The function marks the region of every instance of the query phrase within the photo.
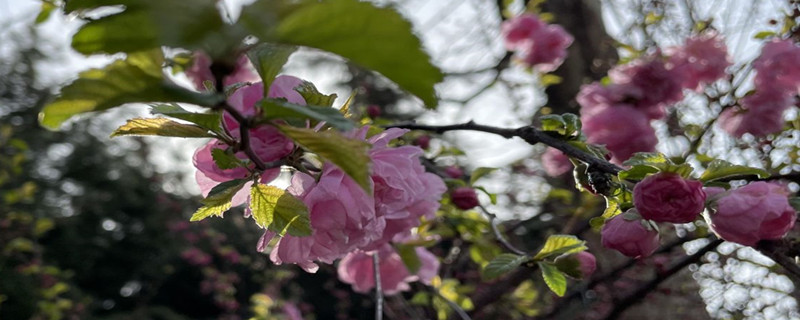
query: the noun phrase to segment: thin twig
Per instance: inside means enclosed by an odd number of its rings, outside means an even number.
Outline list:
[[[458,304],[442,295],[440,291],[436,288],[430,287],[431,291],[437,295],[440,299],[444,300],[453,311],[463,320],[471,320],[471,317],[467,314],[465,310],[458,305]]]
[[[482,125],[470,121],[465,123],[450,125],[439,126],[425,125],[413,123],[404,123],[386,126],[388,128],[401,128],[434,132],[439,134],[450,131],[464,130],[491,133],[507,138],[519,137],[530,144],[542,143],[559,150],[568,156],[577,159],[606,173],[615,175],[623,169],[603,159],[599,158],[576,147],[556,136],[551,135],[532,126],[525,126],[513,129]]]
[[[255,165],[258,170],[262,171],[269,168],[252,149],[250,142],[250,136],[249,132],[251,127],[249,119],[242,115],[238,110],[226,103],[222,103],[220,106],[223,110],[229,113],[239,124],[240,140],[237,148],[245,153]]]
[[[382,289],[380,271],[380,265],[378,252],[377,251],[372,255],[373,264],[373,268],[375,287],[375,292],[376,304],[375,315],[374,320],[382,320],[383,316],[383,301],[384,299]]]
[[[526,252],[513,246],[502,234],[499,230],[497,226],[497,216],[489,211],[482,205],[478,207],[480,207],[485,214],[489,217],[489,221],[493,232],[498,241],[509,250],[517,254],[522,255],[527,255]]]

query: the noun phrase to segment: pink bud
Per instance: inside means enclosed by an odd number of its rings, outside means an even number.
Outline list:
[[[460,187],[451,191],[451,199],[454,205],[458,208],[464,210],[468,210],[474,208],[480,204],[477,198],[477,195],[474,189],[469,187]]]
[[[717,200],[717,211],[711,214],[709,223],[713,231],[723,239],[729,241],[753,247],[759,240],[771,240],[783,238],[793,226],[797,217],[796,211],[791,207],[788,201],[788,192],[783,186],[760,181],[751,183],[741,188],[730,191]]]
[[[463,175],[463,171],[460,167],[456,166],[450,166],[444,169],[445,172],[450,178],[457,179],[461,178]]]
[[[575,254],[575,258],[579,261],[579,267],[583,278],[589,278],[595,272],[596,268],[596,259],[594,255],[586,251],[583,251]]]
[[[612,218],[606,222],[601,232],[602,240],[602,245],[608,248],[614,249],[627,256],[635,258],[647,257],[653,253],[659,246],[659,233],[650,226],[645,227],[645,221],[638,219],[629,221],[624,218],[626,214],[622,214]]]
[[[430,143],[431,137],[427,135],[424,135],[417,138],[413,141],[413,144],[418,146],[423,149],[427,149],[430,147]]]
[[[694,221],[703,210],[706,195],[703,191],[701,182],[692,180],[683,179],[680,175],[673,173],[658,173],[647,177],[636,185],[633,192],[634,205],[643,218],[658,222],[687,223]]]
[[[367,115],[371,118],[374,119],[380,117],[382,111],[380,107],[376,105],[369,105],[366,110]]]

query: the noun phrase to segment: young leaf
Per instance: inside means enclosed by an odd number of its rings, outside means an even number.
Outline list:
[[[212,158],[218,168],[223,170],[237,168],[242,166],[241,159],[238,158],[233,154],[224,149],[216,148],[211,150]]]
[[[213,113],[196,113],[188,111],[176,104],[172,103],[173,104],[157,104],[151,105],[151,114],[159,114],[193,123],[201,127],[216,133],[220,133],[221,129],[220,126],[221,114],[217,112]]]
[[[530,257],[506,253],[505,254],[501,254],[496,257],[485,266],[483,270],[483,276],[487,279],[493,279],[509,272],[524,263],[531,259]]]
[[[207,197],[201,201],[204,205],[195,212],[190,219],[190,221],[199,221],[211,216],[222,216],[231,206],[231,201],[233,197],[244,185],[249,180],[245,179],[238,179],[221,183],[212,188]]]
[[[566,135],[567,123],[561,115],[557,115],[551,114],[552,115],[547,115],[540,117],[541,125],[541,131],[547,131],[556,132],[562,135]]]
[[[290,56],[297,50],[296,46],[276,44],[274,43],[261,43],[248,51],[248,56],[263,81],[264,89],[264,97],[266,98],[272,82],[280,72]]]
[[[414,35],[411,25],[394,8],[380,8],[369,3],[356,0],[333,0],[321,2],[314,0],[302,0],[286,7],[269,0],[261,0],[244,9],[239,23],[261,39],[285,44],[306,46],[316,48],[337,54],[355,63],[380,73],[396,83],[402,88],[421,98],[427,107],[432,108],[436,106],[436,99],[433,85],[443,80],[443,73],[431,63],[428,55],[422,48],[420,40]],[[280,21],[277,26],[265,21],[264,16],[277,15],[276,21]]]
[[[209,130],[193,125],[180,123],[164,118],[136,118],[127,120],[127,123],[116,129],[111,135],[111,137],[136,135],[142,136],[151,135],[173,137],[198,138],[199,137],[216,137],[207,131]]]
[[[585,241],[571,235],[550,235],[547,239],[542,249],[534,256],[533,260],[541,260],[567,253],[577,253],[586,250]]]
[[[556,266],[559,271],[572,278],[581,279],[585,276],[582,273],[580,266],[580,261],[573,255],[558,257],[554,262],[555,267]]]
[[[330,126],[344,131],[352,129],[355,127],[351,121],[345,118],[343,114],[338,110],[334,108],[309,105],[303,106],[290,103],[277,99],[265,99],[260,102],[264,119],[298,119],[302,120],[311,119],[318,121],[324,121]]]
[[[147,52],[129,54],[125,60],[118,60],[100,69],[91,69],[79,74],[79,78],[62,89],[60,95],[51,103],[45,106],[39,116],[40,123],[48,129],[55,130],[65,121],[75,115],[87,112],[104,110],[128,103],[141,102],[183,102],[201,105],[215,105],[218,100],[216,96],[197,93],[179,87],[165,80],[161,72],[163,57],[160,49]]]
[[[303,202],[285,191],[279,188],[262,184],[255,184],[251,187],[250,198],[250,207],[253,217],[258,225],[276,233],[281,236],[287,234],[300,237],[304,236],[308,236],[312,234],[308,209]]]
[[[304,99],[308,105],[328,107],[332,107],[337,95],[335,94],[326,95],[320,92],[312,83],[307,81],[303,81],[300,86],[294,88]]]
[[[711,162],[708,166],[706,170],[701,176],[699,180],[705,182],[731,177],[738,176],[754,175],[760,178],[766,178],[770,176],[768,172],[762,169],[754,168],[745,166],[730,164],[732,163],[718,159]]]
[[[566,291],[566,278],[562,272],[554,265],[549,263],[541,262],[538,264],[542,272],[543,279],[552,292],[553,292],[560,297],[564,295]]]
[[[395,248],[399,255],[402,261],[408,270],[410,274],[416,274],[421,266],[421,262],[419,257],[416,252],[416,247],[411,245],[403,244],[394,244]]]
[[[664,155],[660,153],[650,153],[640,152],[634,154],[630,159],[626,160],[623,164],[627,166],[633,166],[642,165],[654,167],[659,169],[665,165],[670,163],[668,159]]]
[[[618,173],[618,178],[621,180],[641,180],[645,178],[648,174],[655,173],[659,171],[658,169],[648,165],[634,165],[630,169],[622,171]]]
[[[204,205],[195,212],[190,219],[190,221],[200,221],[211,216],[217,216],[221,217],[227,210],[231,208],[231,201],[229,200],[226,202],[222,202],[211,204]]]
[[[470,185],[474,184],[476,181],[485,176],[498,169],[496,168],[484,167],[480,167],[476,169],[471,172],[470,177]]]
[[[324,131],[318,132],[311,129],[298,128],[289,126],[279,126],[278,128],[287,136],[295,142],[310,151],[333,163],[339,167],[366,191],[371,195],[371,180],[369,172],[370,159],[367,152],[371,144],[361,140],[348,138],[335,131]]]

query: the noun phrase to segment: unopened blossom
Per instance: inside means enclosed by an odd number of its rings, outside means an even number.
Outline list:
[[[587,251],[582,251],[574,255],[577,260],[578,260],[579,264],[579,269],[581,272],[582,278],[586,278],[591,277],[594,273],[597,267],[596,263],[596,259],[594,255]]]
[[[572,170],[573,166],[568,157],[561,151],[557,149],[549,147],[542,156],[542,165],[545,171],[549,176],[554,177],[561,175]]]
[[[193,83],[195,89],[202,91],[206,90],[204,82],[209,81],[213,84],[215,80],[212,72],[210,68],[212,63],[211,58],[206,54],[201,51],[196,51],[193,55],[192,65],[185,71],[186,75]],[[249,60],[246,55],[241,55],[237,60],[235,65],[231,73],[224,77],[223,84],[227,86],[237,83],[244,82],[254,82],[259,80],[258,75],[253,71]]]
[[[636,152],[653,152],[658,141],[655,132],[649,123],[648,117],[637,109],[626,106],[618,106],[611,108],[606,108],[592,115],[582,115],[581,120],[583,124],[582,128],[589,143],[605,145],[612,155],[611,161],[617,164],[621,164]]]
[[[704,209],[706,197],[700,181],[685,179],[675,173],[668,173],[662,172],[647,177],[635,185],[633,192],[633,201],[636,208],[643,218],[658,222],[685,223],[693,222]]]
[[[456,207],[462,210],[468,210],[473,208],[479,205],[479,203],[475,189],[468,187],[459,187],[454,189],[450,193],[451,201]]]
[[[525,64],[541,72],[550,72],[558,68],[563,62],[567,54],[566,49],[575,39],[560,26],[547,24],[541,21],[537,16],[530,14],[524,14],[503,22],[502,29],[505,41],[505,45],[508,50],[517,52]]]
[[[275,264],[290,263],[297,264],[308,272],[315,272],[318,268],[315,260],[329,264],[356,249],[364,246],[381,237],[386,224],[384,218],[376,216],[374,200],[355,181],[334,165],[326,162],[318,182],[312,177],[303,173],[296,173],[293,177],[288,191],[304,202],[308,208],[312,231],[312,236],[300,237],[288,235],[281,238],[270,254],[271,259]],[[259,245],[259,250],[274,235],[267,231]]]
[[[640,219],[630,220],[625,219],[626,214],[622,214],[614,217],[607,221],[601,230],[602,244],[606,248],[614,249],[629,257],[638,258],[650,256],[659,246],[659,235],[656,230],[648,226],[646,221]]]
[[[455,179],[459,179],[463,177],[464,173],[462,169],[458,166],[452,165],[454,166],[449,166],[444,169],[445,174],[449,177]]]
[[[681,86],[688,89],[695,90],[702,88],[700,84],[710,84],[725,76],[725,69],[731,65],[730,59],[727,52],[727,48],[722,38],[715,33],[708,32],[704,34],[691,37],[687,39],[683,46],[668,49],[669,59],[669,63],[672,69],[683,75]]]
[[[391,295],[410,289],[409,282],[419,281],[428,284],[437,275],[439,266],[438,258],[422,247],[417,247],[415,251],[420,261],[420,268],[415,274],[411,274],[399,255],[390,244],[385,244],[377,250],[370,252],[356,251],[349,254],[339,262],[337,270],[338,276],[341,281],[352,285],[354,292],[367,293],[375,287],[373,255],[378,253],[379,263],[379,271],[381,286],[384,294]]]
[[[783,115],[784,111],[795,105],[795,99],[794,94],[774,88],[765,87],[764,89],[759,89],[753,94],[740,99],[740,107],[729,108],[722,112],[718,121],[721,128],[728,133],[735,137],[740,137],[746,133],[749,133],[757,137],[761,137],[781,131],[784,125]]]
[[[722,239],[748,246],[754,246],[759,240],[773,240],[782,238],[792,229],[798,214],[788,202],[788,190],[783,186],[762,181],[758,181],[717,196],[716,209],[710,215],[709,223],[713,231]]]

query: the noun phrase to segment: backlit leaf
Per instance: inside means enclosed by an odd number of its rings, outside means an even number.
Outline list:
[[[136,135],[141,136],[149,136],[153,135],[157,136],[178,137],[194,138],[203,137],[215,137],[208,130],[194,125],[180,123],[164,118],[136,118],[127,120],[127,123],[116,129],[111,135],[112,137]]]
[[[250,198],[250,208],[253,217],[257,224],[262,227],[274,232],[281,236],[288,234],[294,236],[308,236],[312,233],[309,216],[308,209],[302,201],[282,189],[272,186],[261,184],[255,184],[251,187]]]

